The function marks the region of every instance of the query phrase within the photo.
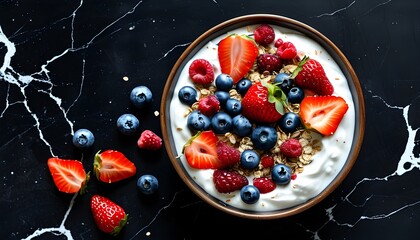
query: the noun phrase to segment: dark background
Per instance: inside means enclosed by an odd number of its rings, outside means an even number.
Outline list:
[[[6,71],[0,73],[0,239],[109,239],[95,227],[89,209],[90,196],[97,193],[107,196],[125,208],[129,215],[129,222],[117,239],[224,239],[420,239],[420,209],[420,145],[420,81],[418,72],[420,35],[420,4],[417,0],[321,1],[296,0],[292,1],[247,1],[223,0],[191,1],[67,1],[0,1],[0,64]],[[356,164],[343,183],[328,197],[311,209],[290,218],[265,221],[242,219],[223,213],[208,205],[192,193],[176,174],[164,149],[152,154],[138,149],[136,145],[137,137],[122,137],[115,127],[116,120],[122,113],[134,113],[141,121],[141,130],[150,129],[161,135],[159,117],[153,114],[159,109],[163,87],[173,65],[189,44],[208,29],[228,19],[254,13],[276,14],[295,19],[311,26],[326,36],[342,50],[356,71],[363,90],[366,107],[366,129],[363,145]],[[45,162],[53,155],[63,158],[83,159],[85,169],[92,170],[92,160],[95,152],[107,149],[118,149],[135,162],[137,169],[136,177],[109,186],[92,179],[87,194],[76,198],[72,205],[72,195],[57,192]],[[130,104],[128,96],[132,88],[139,85],[149,86],[154,94],[152,107],[142,110],[134,109]],[[71,144],[72,132],[80,128],[88,128],[96,135],[94,148],[83,154]],[[144,197],[136,189],[136,178],[145,173],[153,174],[159,179],[160,189],[156,196]],[[11,63],[4,65],[3,60],[10,46],[17,48]]]

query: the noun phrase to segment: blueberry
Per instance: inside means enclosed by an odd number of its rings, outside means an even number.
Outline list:
[[[234,82],[232,78],[232,77],[227,74],[223,74],[223,73],[217,76],[215,80],[215,83],[217,90],[222,91],[226,91],[226,92],[232,89]]]
[[[92,146],[95,140],[93,133],[90,130],[86,129],[78,129],[74,134],[72,140],[74,146],[80,149],[84,149],[88,148]]]
[[[286,165],[282,164],[278,164],[274,166],[272,170],[272,180],[277,184],[286,184],[290,182],[292,173],[291,168]]]
[[[289,74],[285,73],[280,73],[275,77],[274,82],[275,83],[279,86],[284,93],[287,94],[293,86],[293,79],[291,79]]]
[[[235,116],[241,113],[242,109],[242,106],[240,101],[236,99],[232,98],[229,98],[226,103],[225,108],[225,112],[226,112],[232,116]]]
[[[259,165],[260,161],[260,157],[258,153],[253,150],[249,149],[242,151],[240,158],[240,163],[243,168],[247,169],[251,169],[255,168]]]
[[[159,184],[157,178],[154,176],[149,174],[145,174],[145,175],[140,176],[137,182],[137,187],[140,192],[147,195],[150,195],[154,193],[158,190],[159,186]]]
[[[137,117],[132,114],[122,114],[117,120],[117,128],[119,131],[121,133],[125,135],[132,135],[136,132],[139,127],[139,121]]]
[[[215,134],[224,134],[228,132],[232,129],[232,119],[230,115],[224,112],[217,112],[211,119],[211,127],[213,130]]]
[[[297,130],[301,125],[301,121],[299,115],[293,112],[287,112],[289,113],[285,113],[280,119],[279,122],[279,126],[282,131],[286,133],[291,133]]]
[[[272,148],[276,145],[277,139],[277,133],[275,128],[270,126],[261,125],[256,127],[252,130],[251,136],[251,140],[254,145],[255,148],[261,150],[268,150]]]
[[[251,141],[253,142],[255,149],[264,150],[268,150],[274,147],[277,141],[277,133],[274,127],[262,125],[254,128],[251,134]]]
[[[220,103],[220,106],[224,108],[227,101],[230,97],[230,94],[228,92],[222,91],[217,91],[214,93],[215,95],[218,99]]]
[[[239,136],[240,137],[244,137],[249,135],[252,131],[252,125],[250,121],[244,116],[240,114],[232,118],[232,132]]]
[[[143,108],[145,107],[152,102],[153,98],[152,92],[151,91],[148,87],[144,86],[138,86],[133,89],[132,90],[130,96],[130,100],[133,105],[138,108]]]
[[[179,90],[178,95],[178,97],[179,99],[182,103],[187,105],[190,106],[197,101],[197,92],[194,87],[188,86],[184,86]]]
[[[201,113],[197,110],[195,110],[189,114],[187,120],[187,125],[190,130],[195,131],[199,131],[208,130],[210,127],[211,122],[210,118]]]
[[[255,186],[251,185],[246,185],[241,189],[240,194],[241,198],[244,203],[249,204],[253,204],[257,202],[259,200],[260,196],[260,191]]]
[[[247,79],[248,78],[245,78],[241,79],[241,80],[237,82],[236,87],[237,92],[241,94],[243,96],[245,95],[248,90],[252,85],[252,84],[251,80]]]
[[[287,98],[289,102],[293,104],[298,103],[299,103],[303,100],[304,96],[304,91],[299,87],[295,86],[294,88],[293,86],[287,94]]]

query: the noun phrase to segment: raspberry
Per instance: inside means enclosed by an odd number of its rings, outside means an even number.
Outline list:
[[[297,50],[293,43],[289,42],[285,42],[277,48],[276,55],[280,57],[281,59],[290,60],[296,57],[297,55]]]
[[[261,177],[257,178],[254,178],[253,183],[253,184],[260,192],[261,193],[267,193],[272,191],[276,188],[276,184],[270,178],[266,177]]]
[[[197,84],[208,85],[212,83],[214,79],[214,71],[213,67],[210,62],[204,59],[195,59],[191,64],[189,68],[189,75],[193,82]]]
[[[280,151],[285,157],[290,158],[294,158],[299,157],[302,153],[302,147],[299,141],[296,139],[291,138],[282,143],[280,147]]]
[[[235,171],[232,171],[218,169],[214,171],[213,176],[213,181],[218,192],[223,193],[229,193],[238,190],[240,190],[243,186],[248,185],[248,179],[244,176]]]
[[[275,38],[275,34],[273,29],[270,25],[266,24],[263,24],[259,26],[254,30],[254,38],[257,43],[263,45],[267,45],[273,42]]]
[[[260,162],[262,167],[265,168],[270,168],[274,166],[274,160],[273,156],[269,155],[270,154],[265,154],[261,156]]]
[[[279,38],[279,39],[276,40],[274,44],[274,47],[278,48],[279,47],[283,44],[283,40]]]
[[[240,152],[237,148],[233,147],[222,141],[218,141],[217,144],[217,153],[219,161],[223,162],[223,165],[226,166],[231,166],[240,161],[240,157],[241,153]]]
[[[144,130],[141,134],[140,138],[139,138],[137,143],[138,147],[142,149],[153,150],[157,150],[161,148],[162,144],[162,139],[156,134],[150,130]]]
[[[218,99],[215,95],[209,95],[205,97],[204,97],[199,100],[198,106],[198,110],[203,114],[209,117],[213,116],[220,108],[220,103]]]
[[[274,71],[277,72],[281,69],[282,65],[282,61],[277,55],[265,53],[264,54],[260,54],[257,59],[257,63],[258,67],[261,72],[267,71],[272,72]]]

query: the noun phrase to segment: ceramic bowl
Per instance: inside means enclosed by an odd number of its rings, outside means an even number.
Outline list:
[[[363,96],[358,78],[350,63],[337,46],[321,33],[306,24],[289,18],[275,15],[258,14],[238,17],[224,22],[206,31],[193,42],[189,46],[180,57],[174,66],[168,78],[163,92],[160,110],[160,119],[164,144],[172,164],[178,174],[185,183],[197,196],[210,205],[222,211],[242,218],[259,219],[271,219],[287,217],[301,212],[315,205],[328,196],[346,177],[356,161],[363,139],[365,124],[365,110]],[[310,53],[316,57],[324,57],[326,61],[332,61],[336,63],[336,71],[341,72],[348,86],[348,94],[347,98],[352,100],[346,120],[355,125],[346,133],[348,138],[345,142],[347,149],[344,154],[337,156],[332,153],[327,157],[341,159],[341,163],[337,163],[338,169],[334,169],[334,166],[325,166],[321,164],[324,169],[312,169],[320,163],[310,163],[301,174],[317,174],[316,171],[331,171],[328,182],[320,189],[307,198],[301,197],[296,202],[292,201],[280,208],[265,208],[260,205],[252,206],[241,203],[237,206],[233,206],[230,197],[234,198],[240,192],[232,193],[226,198],[216,197],[209,193],[212,182],[211,177],[205,181],[198,182],[196,174],[191,174],[182,154],[182,143],[179,139],[186,139],[192,135],[186,128],[182,128],[173,123],[180,120],[185,122],[186,118],[182,116],[187,108],[171,106],[171,101],[177,97],[177,83],[185,80],[182,71],[196,54],[211,41],[215,41],[215,49],[220,39],[240,28],[249,28],[249,35],[252,35],[252,29],[261,24],[268,24],[276,28],[282,29],[286,35],[290,32],[313,40],[322,50]],[[315,186],[319,183],[316,178],[311,184],[300,184],[298,180],[305,179],[298,174],[293,186],[299,191],[311,192],[311,185]],[[343,139],[335,139],[339,143]],[[331,82],[338,79],[330,79]],[[285,41],[290,40],[286,37]]]

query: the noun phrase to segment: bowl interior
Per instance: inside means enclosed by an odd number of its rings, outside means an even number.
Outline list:
[[[345,178],[355,162],[361,147],[365,125],[365,110],[363,96],[359,81],[351,65],[342,52],[326,37],[316,30],[298,21],[277,15],[258,14],[244,16],[232,19],[222,23],[210,29],[197,38],[184,52],[180,57],[174,66],[168,78],[163,92],[160,113],[160,119],[165,146],[172,164],[179,175],[188,187],[197,195],[206,202],[218,209],[233,215],[246,218],[259,219],[271,219],[285,217],[293,215],[305,210],[318,203],[332,192]],[[309,37],[319,44],[328,52],[338,65],[347,79],[349,88],[353,99],[355,111],[355,128],[350,152],[342,169],[329,185],[319,194],[305,202],[296,206],[276,211],[269,211],[261,212],[244,210],[231,206],[207,193],[191,178],[182,164],[178,159],[173,137],[171,130],[171,117],[169,113],[170,102],[174,94],[174,89],[181,71],[189,60],[208,42],[213,39],[232,30],[245,26],[263,23],[274,25],[291,29]]]

